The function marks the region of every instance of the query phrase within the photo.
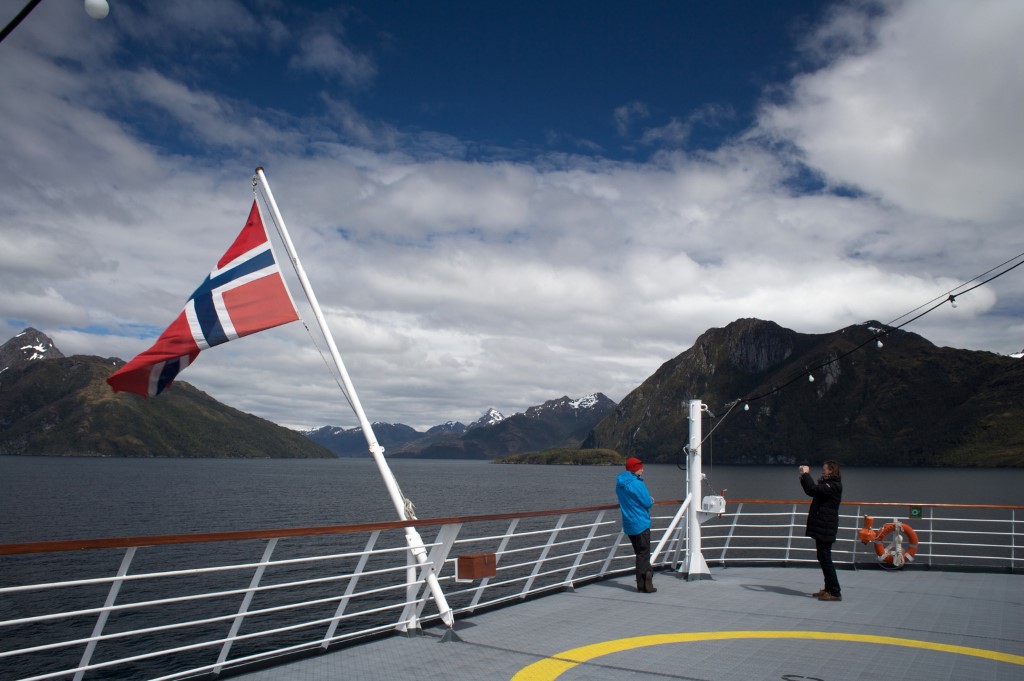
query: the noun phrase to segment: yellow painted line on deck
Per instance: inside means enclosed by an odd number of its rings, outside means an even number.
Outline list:
[[[633,649],[673,643],[741,639],[799,639],[844,641],[896,646],[966,655],[1024,666],[1024,656],[977,648],[895,637],[836,632],[802,631],[720,631],[659,634],[616,639],[574,648],[536,662],[520,670],[510,681],[552,681],[566,671],[578,665],[606,655]]]

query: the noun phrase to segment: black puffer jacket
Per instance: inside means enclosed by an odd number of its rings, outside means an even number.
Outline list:
[[[816,484],[809,473],[803,473],[799,479],[806,494],[812,498],[810,509],[807,516],[806,535],[818,541],[829,542],[834,542],[837,536],[839,520],[839,508],[842,497],[842,483],[838,477],[822,476]]]

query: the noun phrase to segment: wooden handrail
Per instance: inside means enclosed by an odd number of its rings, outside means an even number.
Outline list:
[[[459,523],[478,522],[572,514],[619,509],[617,504],[497,514],[463,516],[356,524],[206,533],[49,541],[6,544],[0,544],[0,555],[17,555],[178,544],[218,542],[308,536],[348,534],[411,527],[427,527]],[[843,502],[843,506],[915,506],[937,508],[1024,510],[1024,506],[1002,505],[912,503],[898,502],[867,502],[852,501]],[[727,499],[731,503],[794,504],[810,504],[809,500]],[[655,506],[678,505],[683,500],[655,501]]]

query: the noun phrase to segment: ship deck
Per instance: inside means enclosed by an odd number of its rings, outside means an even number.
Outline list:
[[[673,572],[657,572],[654,594],[636,593],[632,575],[612,578],[456,620],[456,640],[443,640],[444,628],[428,627],[421,636],[397,635],[230,677],[247,681],[295,681],[442,678],[454,681],[490,679],[538,680],[679,679],[690,681],[861,681],[896,678],[908,681],[1017,680],[1024,678],[1024,579],[1019,574],[912,570],[839,570],[843,602],[820,602],[808,594],[820,588],[821,572],[815,567],[711,567],[711,580],[689,581]]]

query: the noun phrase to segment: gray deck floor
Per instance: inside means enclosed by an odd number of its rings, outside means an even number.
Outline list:
[[[484,679],[557,679],[564,681],[619,679],[680,679],[690,681],[875,681],[886,678],[913,681],[1024,680],[1024,579],[1021,575],[883,570],[840,571],[843,602],[821,602],[807,595],[821,586],[820,572],[815,568],[711,568],[712,580],[689,582],[669,572],[656,574],[657,594],[636,594],[632,577],[617,578],[458,620],[455,629],[461,641],[441,642],[439,629],[431,628],[422,637],[396,637],[355,646],[252,673],[230,677],[250,681],[291,681],[409,679],[479,680]],[[604,644],[556,668],[529,667],[578,647]],[[667,635],[661,639],[618,640],[651,635]],[[864,635],[881,638],[858,641]]]

